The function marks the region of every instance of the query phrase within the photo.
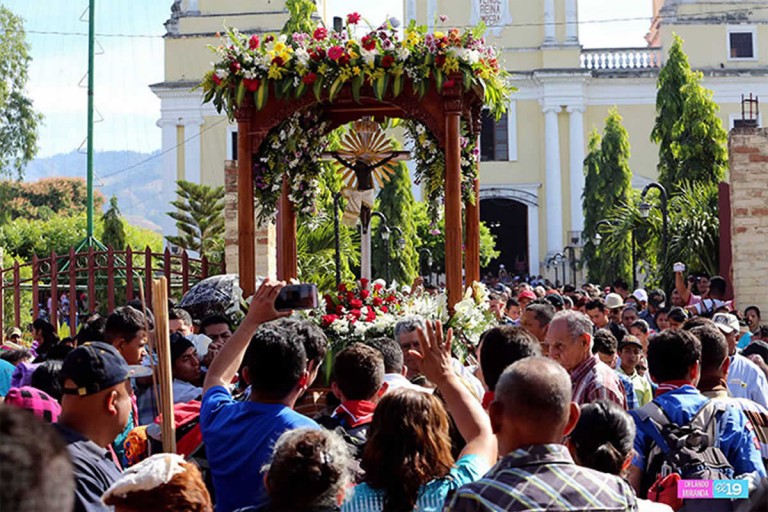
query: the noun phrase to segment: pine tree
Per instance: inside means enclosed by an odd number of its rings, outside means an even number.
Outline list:
[[[727,158],[726,145],[727,135],[717,114],[718,107],[713,101],[711,92],[701,86],[702,75],[691,70],[687,57],[682,48],[684,42],[676,35],[668,57],[659,75],[657,86],[656,120],[650,139],[659,145],[659,181],[672,196],[678,194],[685,181],[710,184],[719,182],[724,175]]]
[[[118,207],[118,201],[117,197],[113,195],[110,200],[110,208],[102,215],[103,231],[102,240],[105,245],[109,246],[118,251],[125,249],[126,243],[126,236],[124,222]]]
[[[223,253],[224,219],[224,187],[215,187],[179,180],[177,192],[179,199],[170,203],[176,208],[175,212],[166,213],[176,221],[176,226],[180,233],[178,236],[165,236],[169,242],[183,249],[196,252],[214,261],[219,261]]]
[[[390,281],[395,280],[400,284],[410,285],[419,273],[417,247],[413,246],[416,239],[416,227],[414,221],[415,202],[412,194],[410,177],[408,169],[405,164],[401,162],[396,167],[396,173],[378,194],[378,210],[386,216],[390,229],[397,227],[402,230],[402,239],[397,232],[392,232],[389,244],[391,253],[387,254],[387,243],[382,240],[380,224],[377,224],[372,234],[372,265],[375,277],[385,277],[386,260],[388,259]]]
[[[588,156],[585,160],[585,168],[586,176],[583,208],[585,212],[585,230],[588,241],[584,256],[588,259],[589,280],[604,283],[620,278],[632,282],[631,264],[632,252],[630,237],[623,231],[616,231],[610,234],[612,250],[608,251],[592,244],[596,231],[597,222],[608,218],[610,210],[616,205],[629,204],[631,189],[631,171],[629,167],[630,147],[628,134],[622,123],[622,118],[615,107],[609,111],[602,139],[594,132],[590,135]]]

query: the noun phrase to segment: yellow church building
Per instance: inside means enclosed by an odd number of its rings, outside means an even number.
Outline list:
[[[610,107],[617,106],[630,136],[633,185],[639,188],[655,180],[658,149],[649,139],[655,117],[656,79],[675,34],[682,36],[691,66],[704,74],[703,85],[713,91],[726,130],[741,116],[741,96],[746,93],[768,98],[768,0],[635,0],[653,3],[653,17],[644,48],[584,49],[579,42],[578,0],[401,0],[405,26],[412,20],[434,29],[438,15],[447,14],[450,26],[469,26],[483,20],[489,28],[486,38],[500,50],[501,60],[512,75],[513,93],[507,115],[499,122],[485,120],[481,138],[481,217],[497,236],[502,255],[487,269],[496,272],[502,262],[508,270],[547,275],[554,280],[554,265],[546,265],[556,253],[578,254],[584,222],[581,199],[584,186],[583,163],[589,131],[602,128]],[[174,200],[175,180],[182,179],[213,185],[224,184],[224,161],[236,159],[236,126],[217,113],[210,104],[203,105],[200,90],[193,90],[215,58],[206,45],[218,45],[217,33],[227,25],[248,33],[280,31],[288,16],[284,0],[175,0],[166,28],[165,47],[165,81],[150,87],[161,100],[161,118],[165,200]],[[320,17],[326,12],[323,0],[317,0]]]

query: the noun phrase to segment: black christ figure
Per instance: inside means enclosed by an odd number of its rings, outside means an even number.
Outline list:
[[[352,163],[342,157],[336,152],[330,152],[331,156],[338,162],[346,168],[355,172],[357,183],[357,191],[364,191],[374,189],[373,178],[373,171],[377,168],[387,164],[399,155],[395,153],[373,164],[368,164],[360,160],[356,160]],[[362,228],[362,233],[367,234],[371,217],[371,209],[362,203],[360,213],[360,217]]]

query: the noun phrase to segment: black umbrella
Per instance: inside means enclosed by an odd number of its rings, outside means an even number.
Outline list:
[[[201,319],[209,315],[216,314],[230,316],[232,311],[239,308],[240,296],[239,280],[237,274],[224,274],[207,278],[194,285],[180,300],[176,307],[186,310],[194,319]]]

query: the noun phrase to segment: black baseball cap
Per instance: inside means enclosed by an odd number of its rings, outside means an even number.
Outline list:
[[[624,347],[632,345],[643,349],[642,343],[635,337],[630,335],[626,335],[618,345],[618,350],[621,351]]]
[[[648,303],[656,308],[660,308],[665,307],[666,295],[662,289],[656,289],[651,291],[648,295]]]
[[[178,333],[174,333],[170,335],[171,361],[172,364],[178,359],[190,348],[194,348],[192,341],[182,335]]]
[[[62,386],[62,392],[69,395],[86,396],[98,393],[133,377],[144,377],[152,374],[151,368],[137,365],[129,366],[119,352],[110,344],[99,342],[87,342],[69,353],[62,364],[61,377],[62,382],[69,380],[74,381],[76,388]]]

